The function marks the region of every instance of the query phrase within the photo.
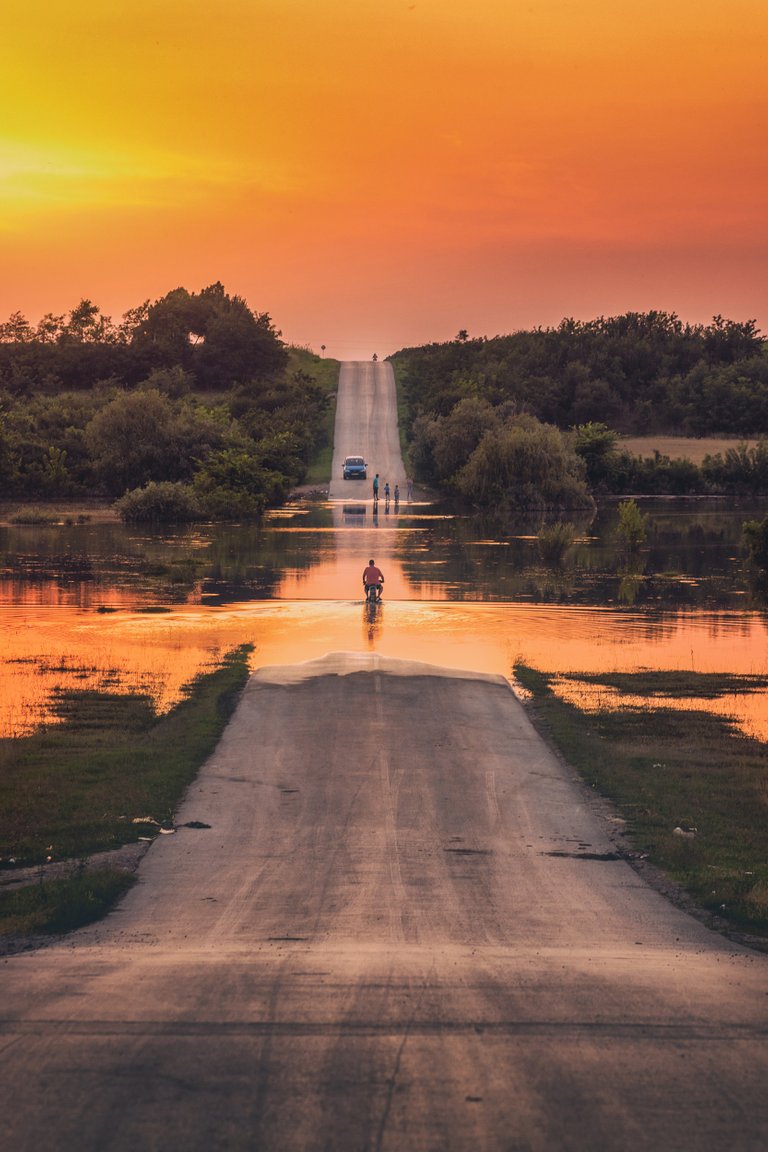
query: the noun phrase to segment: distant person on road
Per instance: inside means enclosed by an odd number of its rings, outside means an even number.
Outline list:
[[[400,493],[399,484],[396,483],[394,489],[394,502],[395,510],[399,509],[400,497]]]
[[[373,482],[373,497],[374,503],[378,503],[379,489],[379,475],[380,474],[376,473]]]
[[[407,495],[407,499],[410,503],[413,497],[413,482],[410,477],[406,481]]]
[[[375,565],[375,561],[371,559],[363,572],[363,585],[367,599],[374,597],[380,600],[382,587],[384,582],[384,576],[381,570]]]

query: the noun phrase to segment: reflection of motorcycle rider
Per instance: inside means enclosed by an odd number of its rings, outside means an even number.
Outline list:
[[[366,598],[369,599],[373,598],[377,600],[381,598],[384,576],[381,570],[375,565],[375,561],[371,559],[368,565],[364,570],[363,575],[363,582]]]

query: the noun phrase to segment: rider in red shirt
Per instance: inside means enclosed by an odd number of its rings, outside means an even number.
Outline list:
[[[364,570],[363,575],[363,584],[367,595],[370,587],[372,586],[378,589],[380,594],[380,589],[384,582],[384,576],[381,570],[375,564],[372,558],[368,565]]]

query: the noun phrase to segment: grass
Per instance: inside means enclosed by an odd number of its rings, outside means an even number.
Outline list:
[[[336,403],[336,392],[338,384],[340,365],[338,360],[321,358],[301,348],[290,348],[290,367],[293,371],[302,370],[313,376],[331,399],[325,414],[325,424],[322,447],[313,455],[304,480],[305,485],[321,486],[329,483],[331,479]]]
[[[132,822],[139,815],[160,823],[171,819],[185,791],[215,746],[247,680],[249,644],[228,653],[218,667],[192,681],[182,701],[166,715],[158,716],[149,697],[141,694],[123,695],[91,691],[60,691],[55,704],[60,723],[25,737],[0,741],[0,863],[40,864],[38,883],[0,893],[0,938],[67,932],[101,917],[134,881],[126,871],[108,867],[87,868],[88,857],[94,852],[126,845],[156,830],[156,824]],[[44,865],[50,860],[73,860],[71,875],[47,880]]]
[[[566,554],[573,544],[575,536],[575,529],[572,523],[556,523],[541,528],[537,536],[537,541],[540,555],[545,564],[556,567],[563,564]]]
[[[248,645],[230,652],[217,668],[194,679],[181,702],[163,716],[158,716],[148,695],[124,695],[93,691],[59,691],[54,705],[60,722],[27,736],[0,741],[0,862],[30,865],[53,860],[81,860],[93,853],[133,842],[148,831],[145,826],[130,823],[136,816],[148,816],[160,822],[171,818],[187,786],[215,747],[248,675]]]
[[[0,894],[0,936],[24,937],[32,935],[65,933],[101,918],[115,902],[136,881],[132,875],[118,869],[102,868],[91,871],[77,869],[71,876],[61,879],[41,882]]]
[[[9,516],[9,522],[14,525],[25,526],[35,526],[54,525],[59,523],[63,517],[59,512],[38,507],[27,507]]]
[[[602,675],[570,674],[564,678],[594,685],[603,684],[629,696],[645,696],[646,706],[586,712],[558,697],[550,685],[555,677],[519,664],[514,671],[521,684],[532,693],[533,718],[588,783],[612,800],[627,823],[627,834],[634,848],[684,887],[699,906],[741,931],[768,938],[768,788],[765,744],[741,734],[730,720],[711,713],[655,705],[654,697],[709,698],[767,686],[765,678],[687,674],[682,672]],[[682,836],[673,829],[696,830],[691,836]]]
[[[752,448],[758,441],[754,438],[722,437],[696,438],[665,436],[650,436],[646,437],[622,437],[616,447],[629,451],[633,455],[652,458],[655,451],[672,459],[686,459],[700,466],[706,455],[724,454],[729,448],[736,447],[745,441]]]
[[[401,376],[405,369],[397,360],[392,363],[396,387],[398,422],[398,431],[402,458],[407,476],[413,476],[412,466],[410,462],[408,432],[411,421],[410,407],[406,398]]]

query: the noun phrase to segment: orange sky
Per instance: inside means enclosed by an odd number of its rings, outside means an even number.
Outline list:
[[[768,325],[765,288],[768,263],[768,7],[763,0],[423,0],[38,0],[4,0],[0,52],[0,320],[19,308],[35,323],[45,311],[65,312],[86,295],[117,321],[124,310],[181,284],[194,291],[217,279],[273,318],[285,338],[346,359],[386,353],[408,344],[452,337],[460,327],[477,336],[633,309],[666,308],[687,320],[708,321],[715,312]]]

